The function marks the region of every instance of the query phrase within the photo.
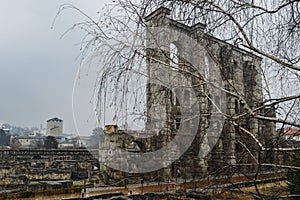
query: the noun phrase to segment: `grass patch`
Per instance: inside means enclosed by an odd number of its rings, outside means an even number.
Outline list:
[[[214,199],[219,199],[221,200],[232,199],[253,200],[256,195],[257,197],[257,192],[255,186],[247,186],[249,187],[244,187],[232,189],[226,189],[215,191],[210,194],[213,200]],[[257,184],[257,187],[261,195],[266,196],[273,196],[277,197],[282,196],[290,194],[289,193],[287,189],[287,181],[278,181],[278,182],[259,184]]]
[[[287,195],[287,181],[279,181],[277,182],[261,184],[258,184],[257,187],[260,193],[266,195],[274,195],[276,196]],[[240,188],[242,192],[243,191],[246,192],[257,193],[256,190],[255,186],[252,186],[248,187]]]

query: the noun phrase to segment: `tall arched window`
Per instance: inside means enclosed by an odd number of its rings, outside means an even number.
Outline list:
[[[170,63],[171,69],[176,70],[180,69],[179,68],[179,52],[177,46],[173,43],[171,43],[170,46]]]
[[[240,111],[240,107],[239,102],[236,98],[235,103],[235,112],[237,115]]]

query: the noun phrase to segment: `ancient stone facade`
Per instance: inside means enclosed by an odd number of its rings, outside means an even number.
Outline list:
[[[155,151],[170,143],[180,132],[184,132],[182,140],[191,137],[191,132],[197,132],[189,148],[183,151],[180,147],[174,147],[175,153],[184,154],[169,166],[158,171],[139,176],[151,180],[157,177],[183,177],[187,178],[198,177],[204,177],[210,174],[224,174],[233,169],[237,172],[252,172],[255,168],[243,165],[253,163],[257,159],[259,149],[255,137],[267,146],[276,132],[274,123],[257,119],[247,113],[252,109],[261,108],[255,111],[261,115],[275,117],[274,108],[264,108],[263,103],[261,64],[261,58],[251,53],[225,42],[205,33],[205,25],[199,24],[188,26],[169,18],[171,10],[162,7],[145,18],[146,26],[151,29],[157,29],[153,32],[149,31],[146,39],[147,47],[147,69],[148,73],[147,94],[147,131],[143,134],[156,133],[151,137],[146,136],[142,139],[125,136],[131,131],[118,130],[115,126],[107,135],[110,141],[117,144],[117,148],[128,149],[131,143],[137,144],[139,152],[150,152]],[[103,166],[101,173],[106,173],[108,178],[120,179],[130,175]],[[218,81],[207,76],[220,73],[222,87],[215,89],[222,92],[223,96],[213,91],[211,82]],[[200,66],[212,62],[216,68],[208,68],[208,72]],[[192,43],[182,44],[185,36],[192,39]],[[185,114],[197,109],[199,110],[197,116]],[[193,42],[198,43],[201,49],[193,49]],[[166,28],[169,32],[158,35]],[[175,60],[171,49],[175,47]],[[193,89],[194,95],[189,91],[185,88]],[[220,117],[214,113],[217,112],[224,117]],[[220,131],[220,134],[215,134],[214,131]],[[168,36],[176,32],[175,36]],[[209,150],[208,155],[204,155]]]
[[[182,158],[175,165],[187,168],[185,173],[195,174],[206,173],[207,167],[211,172],[220,169],[226,165],[233,166],[239,164],[253,163],[257,156],[258,147],[253,137],[257,137],[265,146],[271,140],[275,133],[275,124],[271,122],[259,120],[249,115],[239,116],[251,109],[258,108],[263,105],[262,79],[261,66],[261,58],[253,54],[204,33],[205,25],[201,24],[196,24],[193,26],[187,26],[169,18],[171,10],[162,7],[155,11],[145,18],[147,27],[156,28],[167,28],[171,32],[177,32],[176,36],[171,37],[167,35],[155,36],[157,40],[158,45],[153,49],[150,38],[148,53],[148,75],[149,79],[158,79],[160,69],[156,66],[158,62],[160,68],[164,67],[169,68],[162,77],[169,79],[176,85],[187,86],[182,78],[178,78],[174,73],[181,73],[192,83],[192,87],[196,95],[196,100],[191,98],[191,94],[183,90],[181,94],[160,84],[161,80],[153,83],[149,83],[147,89],[148,123],[151,124],[151,129],[163,128],[165,134],[176,135],[181,125],[187,128],[183,130],[188,133],[194,129],[198,129],[197,135],[192,145]],[[185,106],[186,102],[197,102],[199,108],[200,122],[194,125],[192,119],[189,123],[183,122],[182,118],[183,114],[179,111]],[[223,101],[221,96],[214,95],[207,80],[215,73],[220,73],[223,84],[223,88],[217,88],[218,91],[224,89],[225,93]],[[202,48],[208,53],[204,54],[194,49],[190,53],[191,45],[181,44],[184,39],[181,35],[186,35],[194,40]],[[222,103],[226,104],[224,112],[225,121],[215,120],[213,116],[214,109],[211,107],[217,107],[222,110]],[[200,67],[209,61],[205,60],[212,60],[218,67],[219,72],[211,70],[208,74]],[[198,153],[205,145],[202,143],[208,143],[213,150],[204,159],[198,158]],[[274,109],[265,109],[258,109],[258,114],[275,117]],[[207,128],[210,126],[221,126],[221,135],[215,139],[215,135],[209,132],[215,130]],[[172,59],[172,45],[175,45],[177,49],[177,60]],[[161,120],[162,111],[166,113],[165,120]],[[248,135],[243,129],[252,133]],[[250,156],[248,149],[254,157]],[[180,104],[177,100],[182,99]]]

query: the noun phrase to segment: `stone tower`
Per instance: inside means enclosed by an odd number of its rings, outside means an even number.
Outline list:
[[[48,136],[52,136],[57,137],[62,136],[63,130],[63,120],[60,119],[56,117],[48,120],[47,121],[47,134]]]

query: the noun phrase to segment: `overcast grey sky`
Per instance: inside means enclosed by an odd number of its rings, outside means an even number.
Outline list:
[[[96,12],[102,9],[105,0],[51,0],[47,1],[35,0],[0,0],[0,71],[0,98],[0,123],[9,123],[15,125],[29,127],[35,126],[38,127],[42,124],[46,127],[46,120],[55,116],[62,118],[64,121],[64,132],[69,133],[75,133],[74,124],[72,114],[72,90],[77,71],[81,60],[77,58],[80,52],[77,44],[82,38],[83,33],[75,31],[60,39],[63,32],[71,26],[76,21],[81,19],[78,13],[70,10],[63,13],[58,19],[53,29],[51,29],[52,22],[61,4],[66,3],[71,3],[79,7],[84,11],[92,16],[97,16]]]

